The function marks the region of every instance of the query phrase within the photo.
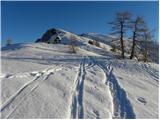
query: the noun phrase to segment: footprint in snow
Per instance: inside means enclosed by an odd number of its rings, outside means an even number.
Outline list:
[[[7,74],[3,77],[6,78],[13,78],[14,76],[10,74]]]
[[[122,80],[123,78],[119,76],[118,78]]]
[[[33,76],[37,75],[39,73],[36,71],[32,72],[31,71],[30,75]]]
[[[61,76],[66,76],[65,73],[61,73]]]
[[[147,100],[146,102],[145,98],[141,97],[138,97],[137,100],[145,105],[147,104]]]

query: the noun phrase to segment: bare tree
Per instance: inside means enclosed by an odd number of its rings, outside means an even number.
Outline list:
[[[143,60],[144,62],[148,62],[149,60],[149,55],[151,51],[152,47],[151,49],[152,40],[152,36],[151,33],[148,29],[147,27],[145,30],[144,28],[143,35],[143,45],[142,50]]]
[[[116,50],[117,50],[119,46],[116,44],[117,38],[112,38],[111,43],[111,47],[112,47],[111,51],[116,52]]]
[[[76,36],[72,34],[71,33],[70,40],[70,48],[73,53],[76,53]]]
[[[153,55],[150,55],[155,53],[156,52],[151,50],[154,50],[154,43],[153,39],[154,37],[152,33],[152,30],[151,32],[145,23],[144,29],[143,28],[141,33],[143,33],[138,37],[140,38],[136,41],[136,45],[135,45],[137,49],[135,52],[138,54],[135,54],[135,58],[136,56],[140,62],[140,60],[146,62],[147,62],[153,59],[153,58],[150,57]]]
[[[127,28],[128,30],[131,14],[128,12],[118,12],[116,15],[116,17],[114,21],[109,23],[110,24],[112,25],[112,29],[113,33],[110,33],[116,35],[120,38],[117,38],[120,40],[121,50],[122,54],[121,52],[121,57],[124,59],[125,58],[124,53],[125,52],[124,45],[124,36],[126,32]]]
[[[143,30],[144,32],[145,23],[143,19],[141,17],[137,16],[135,20],[136,21],[132,21],[130,27],[132,30],[133,35],[132,38],[132,45],[130,59],[132,59],[135,55],[135,48],[137,43],[135,42],[139,40],[138,39],[142,36]]]

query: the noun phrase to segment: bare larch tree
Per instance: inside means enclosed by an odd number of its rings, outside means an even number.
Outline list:
[[[132,31],[133,36],[132,37],[132,45],[130,59],[132,59],[135,55],[135,48],[137,44],[137,40],[138,42],[142,36],[143,33],[145,28],[143,27],[145,27],[145,23],[143,19],[144,18],[139,17],[138,15],[135,20],[131,22],[130,27]]]
[[[144,62],[148,62],[149,60],[149,53],[151,52],[152,48],[151,47],[152,41],[152,37],[151,33],[147,27],[145,27],[147,28],[143,30],[143,45],[144,43],[142,50],[143,60]]]
[[[117,35],[118,39],[117,37],[117,40],[120,40],[121,52],[121,56],[124,60],[125,56],[124,55],[125,50],[124,45],[124,36],[129,26],[131,15],[129,12],[118,12],[116,15],[116,17],[114,21],[109,23],[110,24],[112,25],[112,29],[110,29],[114,32],[110,34],[115,35]]]
[[[75,35],[73,34],[71,34],[70,39],[70,48],[72,52],[72,53],[76,53],[76,39],[77,39]]]

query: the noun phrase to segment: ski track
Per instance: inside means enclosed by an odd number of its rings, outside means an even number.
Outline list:
[[[150,77],[156,82],[154,83],[151,81],[149,80],[145,82],[148,82],[150,84],[155,85],[153,86],[159,87],[159,74],[157,73],[158,71],[152,68],[148,68],[150,67],[146,65],[148,64],[142,63],[140,65],[140,62],[138,66],[136,63],[136,67],[142,71],[143,73],[144,71],[146,76],[147,75],[148,76],[149,74],[149,78]]]
[[[105,76],[105,84],[109,87],[109,91],[111,95],[112,103],[112,118],[114,119],[121,118],[132,119],[136,118],[131,104],[124,89],[119,85],[118,81],[114,75],[113,72],[113,68],[110,67],[110,63],[104,64],[96,60],[96,58],[92,57],[83,57],[81,62],[80,65],[78,74],[75,82],[72,89],[70,108],[69,117],[73,119],[83,119],[84,117],[83,95],[84,89],[84,82],[86,71],[86,70],[91,68],[95,66],[96,65],[104,72]],[[1,109],[1,115],[5,118],[9,118],[29,95],[37,88],[38,88],[40,84],[50,76],[56,70],[60,70],[58,69],[54,68],[50,68],[46,69],[41,72],[35,71],[35,72],[12,75],[10,74],[1,76],[1,77],[6,78],[21,77],[34,76],[36,77],[25,84],[7,100],[2,104]],[[3,116],[3,111],[6,115],[5,107],[6,108],[12,108],[7,115]],[[150,74],[152,75],[152,71],[147,71],[147,66],[143,65],[142,68],[144,70]],[[152,76],[156,78],[158,77],[156,76]],[[17,104],[14,103],[18,102],[17,103]],[[10,110],[8,109],[6,109],[6,110]],[[44,79],[39,79],[42,78]]]
[[[7,78],[19,78],[30,77],[35,76],[40,72],[38,71],[35,71],[31,72],[27,72],[14,74],[4,74],[0,75],[0,79]]]
[[[4,110],[7,110],[8,113],[9,109],[5,109],[6,108],[13,108],[9,114],[5,116],[4,117],[5,118],[9,118],[10,115],[17,109],[20,104],[22,104],[23,100],[24,102],[25,100],[34,90],[40,86],[40,84],[47,79],[48,79],[48,77],[52,74],[53,74],[54,71],[60,70],[62,69],[52,68],[48,68],[50,69],[46,69],[41,72],[39,72],[37,73],[35,78],[32,80],[31,80],[25,84],[16,92],[7,100],[2,104],[1,109],[1,114],[3,118],[3,112],[6,114],[5,112],[7,112]],[[18,102],[17,103],[17,104],[14,103]]]
[[[3,103],[1,107],[1,112],[15,99],[25,88],[31,84],[40,77],[38,76],[37,76],[32,80],[31,80],[23,85],[20,89],[11,96],[10,97],[10,98]]]
[[[151,68],[150,68],[145,64],[143,64],[141,65],[143,70],[149,74],[157,83],[158,85],[159,83],[159,76],[160,75],[156,74],[156,72],[151,70]]]
[[[105,73],[107,78],[105,83],[108,87],[109,86],[110,91],[112,98],[113,103],[112,106],[113,104],[112,117],[114,119],[120,119],[124,118],[128,119],[132,119],[136,118],[136,117],[133,110],[132,106],[128,98],[127,97],[125,90],[122,88],[120,86],[117,80],[112,71],[113,71],[113,68],[110,67],[110,63],[107,64],[107,66],[95,60],[95,58],[92,58],[93,62],[99,66],[104,72]]]
[[[113,116],[114,114],[113,118],[119,118],[134,119],[135,117],[135,115],[131,104],[124,89],[119,86],[121,85],[119,85],[117,80],[112,71],[113,71],[113,67],[110,71],[110,72],[108,76],[108,84],[110,88],[113,98],[114,108],[114,112]]]
[[[87,62],[87,66],[85,66],[86,70],[91,68],[95,66],[96,64],[92,61],[91,57],[88,57],[86,62],[85,65]]]
[[[71,103],[70,108],[71,109],[70,118],[75,119],[82,119],[84,118],[84,114],[83,99],[84,85],[85,73],[86,75],[85,66],[85,58],[83,58],[81,63],[80,66],[77,78],[75,82],[75,85],[73,87],[73,91]]]
[[[20,78],[33,76],[32,73],[21,73],[17,74],[6,74],[0,75],[0,79],[7,78]]]

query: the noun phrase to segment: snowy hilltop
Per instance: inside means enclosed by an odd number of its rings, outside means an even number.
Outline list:
[[[97,118],[109,119],[116,118],[152,118],[159,119],[159,114],[158,92],[159,88],[159,65],[157,62],[158,57],[149,62],[137,61],[136,58],[131,60],[129,59],[121,59],[117,53],[112,51],[112,47],[111,42],[114,37],[109,35],[107,36],[94,33],[87,33],[79,35],[60,29],[50,29],[44,33],[41,38],[37,39],[36,43],[28,44],[12,44],[2,48],[1,56],[2,70],[0,77],[1,79],[1,118],[54,118],[68,118],[79,119],[88,118],[92,119]],[[129,49],[129,41],[125,40],[127,46]],[[128,56],[128,52],[126,51],[124,56]]]

